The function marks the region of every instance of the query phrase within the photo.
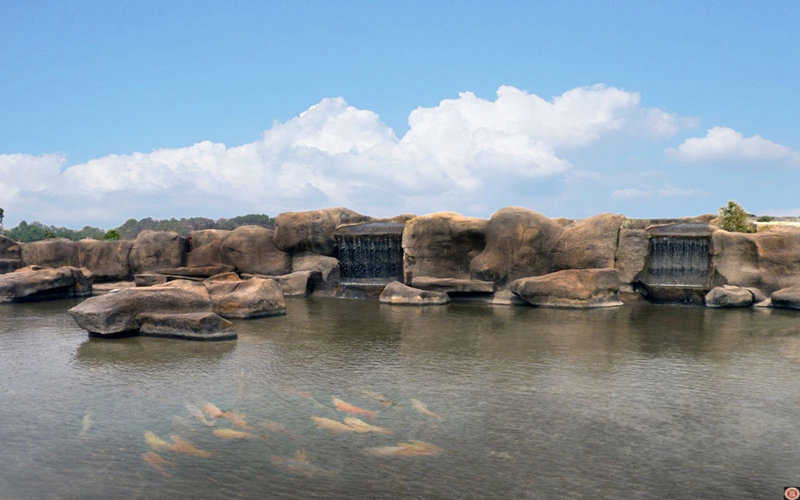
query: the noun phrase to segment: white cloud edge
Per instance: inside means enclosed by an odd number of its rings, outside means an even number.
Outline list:
[[[667,158],[673,161],[688,163],[748,162],[749,163],[761,161],[786,163],[795,166],[800,166],[800,152],[794,151],[789,147],[776,143],[756,134],[750,137],[746,137],[740,132],[728,127],[715,126],[707,130],[705,137],[694,137],[686,139],[676,148],[668,148],[664,150]]]

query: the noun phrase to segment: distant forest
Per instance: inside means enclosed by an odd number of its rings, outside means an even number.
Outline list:
[[[218,229],[231,230],[243,225],[256,225],[274,229],[274,218],[263,214],[250,214],[229,219],[222,218],[215,220],[199,217],[163,220],[153,219],[149,217],[139,220],[132,218],[116,228],[107,231],[99,228],[86,226],[79,230],[47,225],[37,221],[29,223],[23,220],[16,227],[2,232],[3,235],[20,242],[30,242],[53,238],[65,238],[75,241],[86,238],[97,239],[115,239],[134,240],[141,231],[150,230],[174,231],[182,235],[187,235],[192,231],[210,229]]]

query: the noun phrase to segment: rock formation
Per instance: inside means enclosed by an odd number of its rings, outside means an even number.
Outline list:
[[[619,301],[619,287],[618,270],[611,268],[599,269],[565,270],[541,276],[529,277],[513,281],[509,287],[512,292],[533,305],[541,306],[579,308],[594,307],[615,306],[623,304]]]

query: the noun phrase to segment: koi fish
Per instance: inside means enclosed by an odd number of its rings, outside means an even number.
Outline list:
[[[371,425],[364,422],[357,418],[353,417],[346,417],[344,420],[344,424],[352,428],[355,432],[360,433],[374,432],[377,433],[390,435],[394,433],[389,429]]]
[[[303,476],[307,478],[312,478],[322,476],[329,477],[333,475],[333,472],[311,464],[308,459],[307,454],[304,450],[298,450],[295,454],[293,458],[289,458],[277,456],[271,457],[272,463],[291,473]]]
[[[208,457],[212,455],[212,453],[198,448],[191,442],[177,435],[171,435],[170,437],[174,443],[170,448],[173,452],[186,454],[194,456],[204,457]]]
[[[223,417],[228,419],[231,423],[232,426],[242,429],[250,430],[254,429],[253,427],[248,425],[245,415],[237,412],[227,412],[223,414]]]
[[[142,454],[142,458],[145,463],[157,470],[167,477],[171,475],[165,471],[165,466],[175,467],[175,463],[170,461],[165,460],[165,459],[153,451],[150,451]]]
[[[94,422],[92,418],[92,411],[88,410],[83,417],[82,422],[82,429],[78,435],[78,436],[82,438],[86,438],[89,430],[93,426]]]
[[[196,406],[186,402],[185,406],[189,412],[205,425],[208,426],[213,426],[216,424],[212,421],[208,421],[204,413]]]
[[[213,434],[216,436],[225,439],[248,439],[257,438],[266,439],[268,436],[260,436],[249,432],[243,431],[239,431],[232,429],[224,428],[214,429]]]
[[[348,432],[355,432],[355,429],[349,426],[339,422],[326,418],[322,417],[312,416],[311,418],[316,424],[318,428],[327,430],[335,433]]]
[[[228,413],[221,411],[217,406],[210,402],[206,402],[203,406],[203,410],[213,419],[220,418],[228,418]]]
[[[377,416],[376,412],[369,410],[363,409],[348,403],[335,397],[332,397],[332,401],[336,409],[340,411],[357,415],[362,415],[367,416],[373,419]]]
[[[154,432],[148,430],[144,432],[145,441],[154,451],[161,450],[167,450],[171,449],[172,445],[166,441],[157,436]]]
[[[414,409],[423,415],[427,416],[432,418],[441,419],[442,417],[428,409],[426,405],[420,401],[412,398],[410,401],[412,404],[412,408]]]
[[[409,443],[398,443],[397,446],[386,446],[362,449],[363,453],[373,456],[384,457],[394,456],[401,457],[424,456],[435,456],[442,452],[442,449],[432,444],[419,441],[412,441]]]
[[[364,396],[374,400],[382,404],[388,408],[394,406],[394,403],[386,398],[382,395],[376,392],[364,389],[360,391],[359,390],[360,394]]]

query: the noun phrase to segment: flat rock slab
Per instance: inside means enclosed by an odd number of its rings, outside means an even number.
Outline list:
[[[439,278],[427,276],[413,277],[411,286],[415,288],[428,291],[443,292],[449,294],[493,294],[496,290],[496,286],[494,282],[488,281],[450,278]]]
[[[140,324],[140,334],[147,336],[189,340],[210,341],[235,340],[237,335],[231,322],[214,313],[208,312],[204,313],[186,313],[180,314],[158,313],[148,313],[140,314],[137,318]]]
[[[148,288],[131,288],[90,298],[68,311],[79,326],[92,333],[101,334],[112,334],[130,331],[138,331],[141,326],[140,317],[145,314],[164,314],[207,313],[212,312],[212,303],[209,298],[195,293],[177,288]]]
[[[83,297],[90,296],[92,292],[92,274],[87,270],[68,266],[57,268],[45,268],[37,266],[29,266],[10,273],[0,275],[0,302],[8,302],[28,300],[57,299]]]
[[[427,291],[407,286],[402,283],[395,281],[385,287],[379,298],[381,303],[399,305],[413,305],[417,306],[434,305],[443,305],[448,303],[450,299],[446,293],[442,292]]]
[[[156,274],[161,274],[169,276],[178,276],[184,278],[207,278],[215,275],[234,271],[235,270],[234,266],[222,264],[209,264],[211,265],[195,266],[190,266],[171,268],[160,269],[156,271]]]
[[[707,307],[750,307],[754,302],[754,294],[748,289],[736,286],[728,285],[712,288],[705,296],[705,303]]]
[[[277,276],[273,276],[243,273],[242,278],[247,279],[256,278],[267,279],[271,279],[277,282],[280,286],[284,296],[293,297],[305,297],[312,293],[317,282],[321,281],[323,274],[319,271],[299,271],[289,274]]]
[[[509,287],[512,292],[533,305],[551,307],[579,308],[605,307],[623,305],[619,298],[619,279],[618,270],[611,268],[595,269],[565,270],[541,276],[523,278],[511,282]]]

